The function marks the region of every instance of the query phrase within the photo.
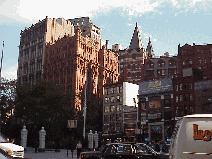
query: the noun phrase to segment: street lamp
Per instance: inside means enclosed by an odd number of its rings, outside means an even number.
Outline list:
[[[87,85],[87,69],[89,68],[86,68],[85,73],[85,94],[84,105],[83,109],[84,113],[83,111],[84,120],[83,131],[83,137],[85,140],[85,130],[86,118],[86,114],[87,104],[86,106],[87,99],[86,95]]]

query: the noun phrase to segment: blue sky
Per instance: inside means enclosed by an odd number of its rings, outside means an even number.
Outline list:
[[[5,40],[3,65],[2,72],[2,76],[10,79],[16,78],[17,65],[19,52],[18,48],[21,30],[34,24],[48,16],[50,18],[57,18],[62,17],[66,19],[76,18],[89,16],[94,24],[101,29],[101,38],[104,40],[109,40],[109,48],[116,43],[121,44],[125,48],[129,47],[130,41],[132,37],[136,22],[138,23],[144,48],[146,48],[150,36],[153,46],[154,51],[157,57],[158,56],[168,52],[173,55],[178,54],[178,44],[183,45],[187,43],[190,45],[196,44],[201,45],[207,43],[212,44],[212,23],[211,19],[212,13],[212,0],[139,0],[132,0],[128,2],[118,2],[110,0],[101,2],[92,0],[88,1],[77,1],[73,2],[65,0],[56,1],[44,0],[46,1],[38,0],[34,1],[30,0],[0,0],[0,48],[2,51],[2,44]]]

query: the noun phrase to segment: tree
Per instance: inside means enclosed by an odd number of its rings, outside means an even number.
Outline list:
[[[23,124],[30,125],[32,129],[36,129],[36,132],[40,130],[43,125],[47,133],[47,139],[52,140],[56,140],[59,136],[62,138],[64,130],[67,124],[67,120],[75,119],[75,115],[74,108],[71,107],[69,97],[64,94],[60,87],[51,82],[41,81],[38,85],[29,86],[17,85],[17,96],[15,101],[16,105],[15,110],[15,116],[23,121]]]
[[[11,118],[14,109],[14,105],[16,89],[16,80],[10,80],[3,78],[1,78],[1,86],[0,88],[1,92],[0,107],[1,123],[5,123],[9,118],[10,116]]]

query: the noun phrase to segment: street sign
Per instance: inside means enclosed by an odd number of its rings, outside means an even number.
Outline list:
[[[68,120],[67,128],[76,128],[77,126],[77,120]]]

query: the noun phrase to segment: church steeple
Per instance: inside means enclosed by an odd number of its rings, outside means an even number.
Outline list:
[[[142,43],[140,33],[137,25],[137,21],[136,24],[135,28],[130,44],[129,49],[142,49],[143,48],[143,44]]]
[[[153,49],[152,44],[150,40],[150,36],[149,38],[149,42],[146,50],[147,54],[147,56],[151,58],[155,58],[155,55]]]

